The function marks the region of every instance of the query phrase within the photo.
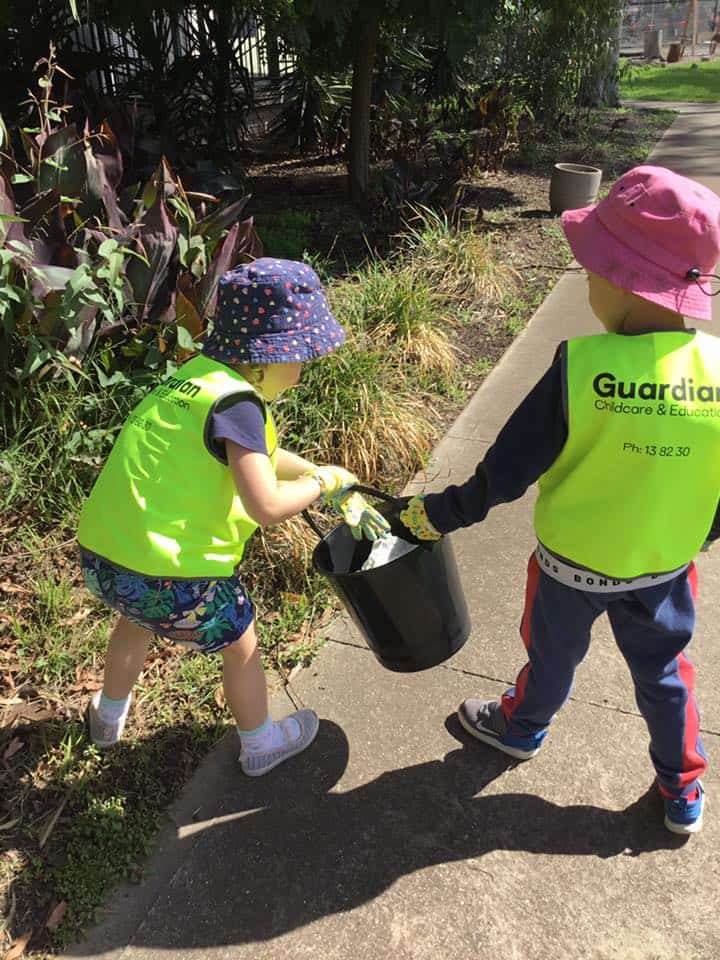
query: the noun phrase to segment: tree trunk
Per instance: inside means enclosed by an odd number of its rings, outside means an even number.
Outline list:
[[[278,81],[280,77],[279,50],[278,39],[274,23],[268,23],[264,25],[265,46],[269,78],[273,81]]]
[[[614,36],[611,51],[611,70],[608,79],[608,85],[605,100],[608,106],[616,108],[620,106],[619,75],[620,77],[620,53],[622,37],[622,25],[623,15],[621,11],[618,17],[614,32]]]
[[[620,103],[618,86],[619,72],[619,61],[621,34],[621,16],[615,23],[608,26],[608,49],[593,65],[591,76],[586,78],[587,92],[586,102],[588,106],[601,107],[618,107]]]
[[[369,165],[371,88],[379,31],[379,20],[376,16],[359,24],[353,71],[348,170],[348,183],[350,199],[357,207],[366,208],[369,204]]]

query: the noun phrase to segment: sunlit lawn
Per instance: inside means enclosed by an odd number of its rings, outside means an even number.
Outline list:
[[[714,61],[663,66],[632,67],[628,75],[622,80],[620,86],[620,94],[623,99],[637,100],[699,102],[709,102],[720,101],[720,59]]]

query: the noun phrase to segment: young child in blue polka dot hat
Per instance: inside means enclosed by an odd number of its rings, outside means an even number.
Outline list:
[[[335,350],[344,342],[345,334],[331,312],[317,275],[311,267],[300,262],[263,258],[228,272],[220,282],[217,318],[203,349],[204,353],[222,362],[263,365],[278,363],[309,361]]]
[[[268,403],[299,381],[302,363],[330,354],[343,344],[346,335],[331,313],[315,271],[300,262],[263,258],[229,271],[220,281],[217,315],[201,352],[151,391],[131,413],[83,510],[78,535],[83,576],[90,592],[121,614],[110,640],[102,690],[91,700],[88,717],[92,740],[100,747],[112,747],[122,736],[131,701],[131,690],[142,669],[153,633],[185,643],[203,652],[222,654],[225,698],[238,726],[241,769],[250,776],[259,776],[310,745],[318,732],[318,718],[312,710],[300,710],[276,723],[269,717],[266,683],[256,638],[254,605],[238,574],[246,544],[258,526],[272,525],[296,515],[321,497],[337,509],[357,537],[377,538],[387,532],[387,522],[356,493],[348,490],[358,479],[340,466],[318,466],[280,447]]]

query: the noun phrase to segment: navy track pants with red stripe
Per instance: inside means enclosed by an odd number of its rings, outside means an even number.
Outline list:
[[[662,794],[672,798],[691,794],[708,764],[699,733],[699,715],[694,693],[694,667],[683,651],[691,640],[695,623],[695,599],[697,591],[697,574],[694,564],[672,581],[638,590],[619,593],[592,593],[563,585],[541,570],[533,553],[529,561],[525,608],[520,630],[529,658],[512,688],[505,693],[501,701],[508,724],[508,735],[540,742],[554,715],[569,698],[576,668],[584,658],[589,647],[592,623],[606,611],[618,646],[629,667],[635,686],[636,702],[650,732],[650,753]]]

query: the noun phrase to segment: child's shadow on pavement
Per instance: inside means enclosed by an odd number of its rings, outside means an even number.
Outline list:
[[[512,793],[478,797],[487,785],[516,762],[467,738],[442,759],[390,771],[365,784],[336,793],[328,792],[344,773],[348,758],[348,742],[342,730],[332,722],[322,721],[318,741],[306,754],[258,781],[249,782],[237,775],[236,787],[207,823],[200,822],[190,828],[198,843],[161,894],[158,904],[131,937],[135,945],[186,948],[267,940],[337,912],[350,910],[377,897],[399,878],[432,865],[476,858],[496,849],[603,858],[677,846],[677,839],[663,829],[655,786],[623,811],[611,811],[588,805],[561,807],[536,796]],[[459,740],[464,737],[453,718],[446,725]],[[91,937],[93,950],[112,946]],[[69,952],[84,953],[82,945]]]

